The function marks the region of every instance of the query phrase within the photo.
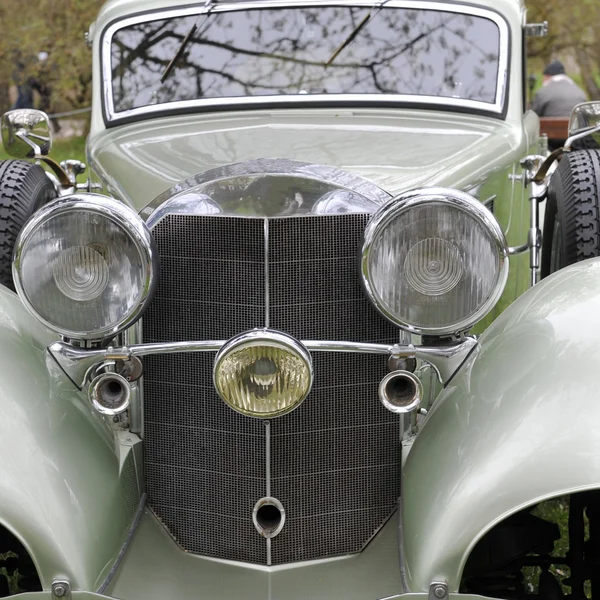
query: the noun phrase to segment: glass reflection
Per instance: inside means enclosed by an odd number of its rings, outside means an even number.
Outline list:
[[[214,12],[205,16],[166,81],[160,84],[161,75],[197,19],[196,15],[150,21],[118,30],[113,37],[111,49],[114,105],[117,112],[152,104],[203,98],[258,96],[297,94],[404,94],[460,98],[491,103],[495,101],[498,74],[499,32],[495,22],[482,17],[442,11],[385,7],[373,10],[373,16],[330,65],[325,64],[365,17],[370,8],[354,6],[318,6]]]

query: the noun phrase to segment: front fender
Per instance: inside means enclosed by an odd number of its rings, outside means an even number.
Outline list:
[[[451,383],[442,392],[407,457],[403,478],[402,525],[402,550],[407,586],[412,592],[427,591],[432,580],[447,580],[451,591],[457,591],[463,569],[470,552],[479,539],[496,524],[514,512],[554,496],[600,487],[600,343],[600,259],[593,259],[562,270],[528,291],[503,313],[481,337],[479,346]]]
[[[44,349],[56,338],[27,313],[16,295],[0,285],[0,434],[2,458],[0,462],[0,523],[22,541],[36,564],[44,589],[48,589],[55,578],[68,579],[73,589],[95,590],[98,580],[112,563],[120,548],[139,497],[134,463],[133,438],[129,438],[129,452],[120,448],[128,443],[125,437],[121,443],[100,417],[91,411],[85,399]]]

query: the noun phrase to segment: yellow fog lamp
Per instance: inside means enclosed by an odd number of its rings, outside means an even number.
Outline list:
[[[310,391],[313,379],[312,359],[309,353],[299,341],[284,333],[263,329],[243,333],[229,340],[219,351],[215,360],[213,375],[215,388],[223,400],[233,409],[247,416],[263,418],[270,418],[286,414],[300,405]]]

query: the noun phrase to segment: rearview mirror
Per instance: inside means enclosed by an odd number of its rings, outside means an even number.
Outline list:
[[[16,158],[31,158],[35,156],[47,155],[51,148],[51,134],[48,116],[44,112],[34,109],[17,109],[6,112],[3,116],[1,125],[2,135],[2,141],[4,148],[9,155]]]
[[[582,133],[586,131],[600,126],[600,101],[593,101],[576,105],[572,111],[569,123],[569,137]],[[600,133],[596,132],[590,134],[595,141],[600,144]]]

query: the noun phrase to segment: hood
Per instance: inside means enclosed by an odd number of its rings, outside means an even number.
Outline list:
[[[310,109],[302,111],[263,111],[170,117],[139,122],[100,132],[88,140],[89,161],[112,194],[119,196],[139,210],[161,193],[199,172],[242,161],[266,158],[282,158],[337,167],[366,178],[392,195],[419,186],[441,185],[462,188],[469,187],[483,179],[493,165],[498,166],[512,162],[520,141],[509,125],[496,119],[430,111],[339,111]]]

